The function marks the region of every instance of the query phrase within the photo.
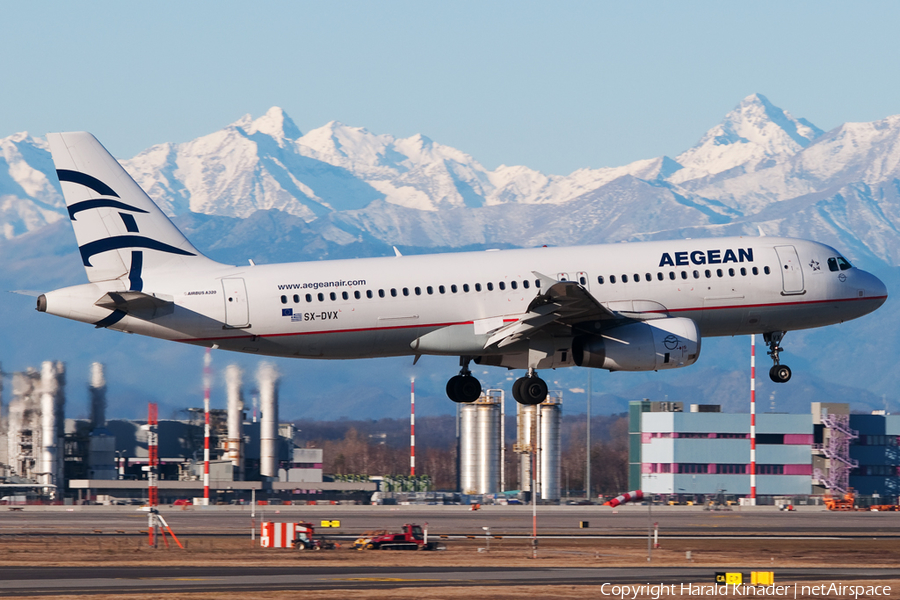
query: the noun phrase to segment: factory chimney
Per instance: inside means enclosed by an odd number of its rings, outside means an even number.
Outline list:
[[[273,365],[263,361],[259,366],[257,373],[257,380],[259,388],[260,402],[260,407],[262,414],[260,426],[260,474],[264,477],[277,477],[278,435],[278,424],[277,387],[279,375]]]
[[[90,410],[92,429],[95,430],[105,427],[106,423],[106,383],[103,364],[98,362],[91,363],[91,376],[89,390],[91,405]]]
[[[57,431],[57,425],[59,386],[59,380],[56,365],[51,361],[42,362],[41,376],[41,385],[40,406],[41,420],[40,483],[48,486],[44,493],[52,494],[53,490],[50,486],[58,484],[58,477],[59,449]]]
[[[244,480],[244,466],[242,446],[242,434],[243,412],[244,407],[241,388],[243,372],[238,365],[234,364],[226,366],[225,374],[227,393],[227,430],[228,440],[227,445],[228,457],[232,462],[239,480]]]

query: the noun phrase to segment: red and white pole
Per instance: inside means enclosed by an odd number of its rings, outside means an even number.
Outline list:
[[[147,439],[148,447],[148,502],[150,510],[148,531],[149,539],[149,545],[155,547],[156,543],[155,536],[156,523],[154,511],[158,505],[158,486],[157,479],[158,457],[158,437],[157,433],[158,417],[158,407],[156,403],[148,403],[148,435]]]
[[[411,378],[411,405],[410,428],[410,476],[414,478],[415,476],[415,401],[414,378]]]
[[[203,377],[204,387],[204,416],[205,420],[204,433],[204,474],[203,478],[204,490],[204,505],[209,506],[209,472],[210,450],[209,446],[210,436],[210,398],[211,376],[211,348],[206,348],[204,359]]]
[[[751,334],[751,376],[750,387],[751,391],[750,414],[751,423],[750,424],[750,494],[751,504],[755,506],[756,492],[756,416],[755,399],[756,395],[755,386],[755,380],[756,376],[755,367],[755,334]]]

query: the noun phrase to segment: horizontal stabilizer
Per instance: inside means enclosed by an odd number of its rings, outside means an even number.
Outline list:
[[[111,310],[118,310],[130,314],[137,312],[153,312],[154,316],[171,313],[174,308],[174,298],[163,295],[150,294],[142,292],[130,291],[126,292],[109,292],[99,299],[94,305]]]

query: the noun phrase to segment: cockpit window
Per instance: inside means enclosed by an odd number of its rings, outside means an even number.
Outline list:
[[[828,258],[828,264],[829,270],[833,272],[841,271],[850,269],[852,266],[844,257],[838,256],[839,257]]]

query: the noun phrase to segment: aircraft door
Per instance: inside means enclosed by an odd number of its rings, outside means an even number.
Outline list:
[[[783,280],[783,294],[800,294],[804,293],[804,283],[802,270],[796,248],[791,245],[786,246],[776,246],[775,250],[778,256]]]
[[[580,284],[586,289],[590,292],[590,280],[588,274],[585,272],[579,271],[576,276],[576,281]]]
[[[249,319],[249,308],[245,282],[243,278],[224,278],[222,281],[223,285],[225,305],[225,328],[246,328],[250,326]]]

